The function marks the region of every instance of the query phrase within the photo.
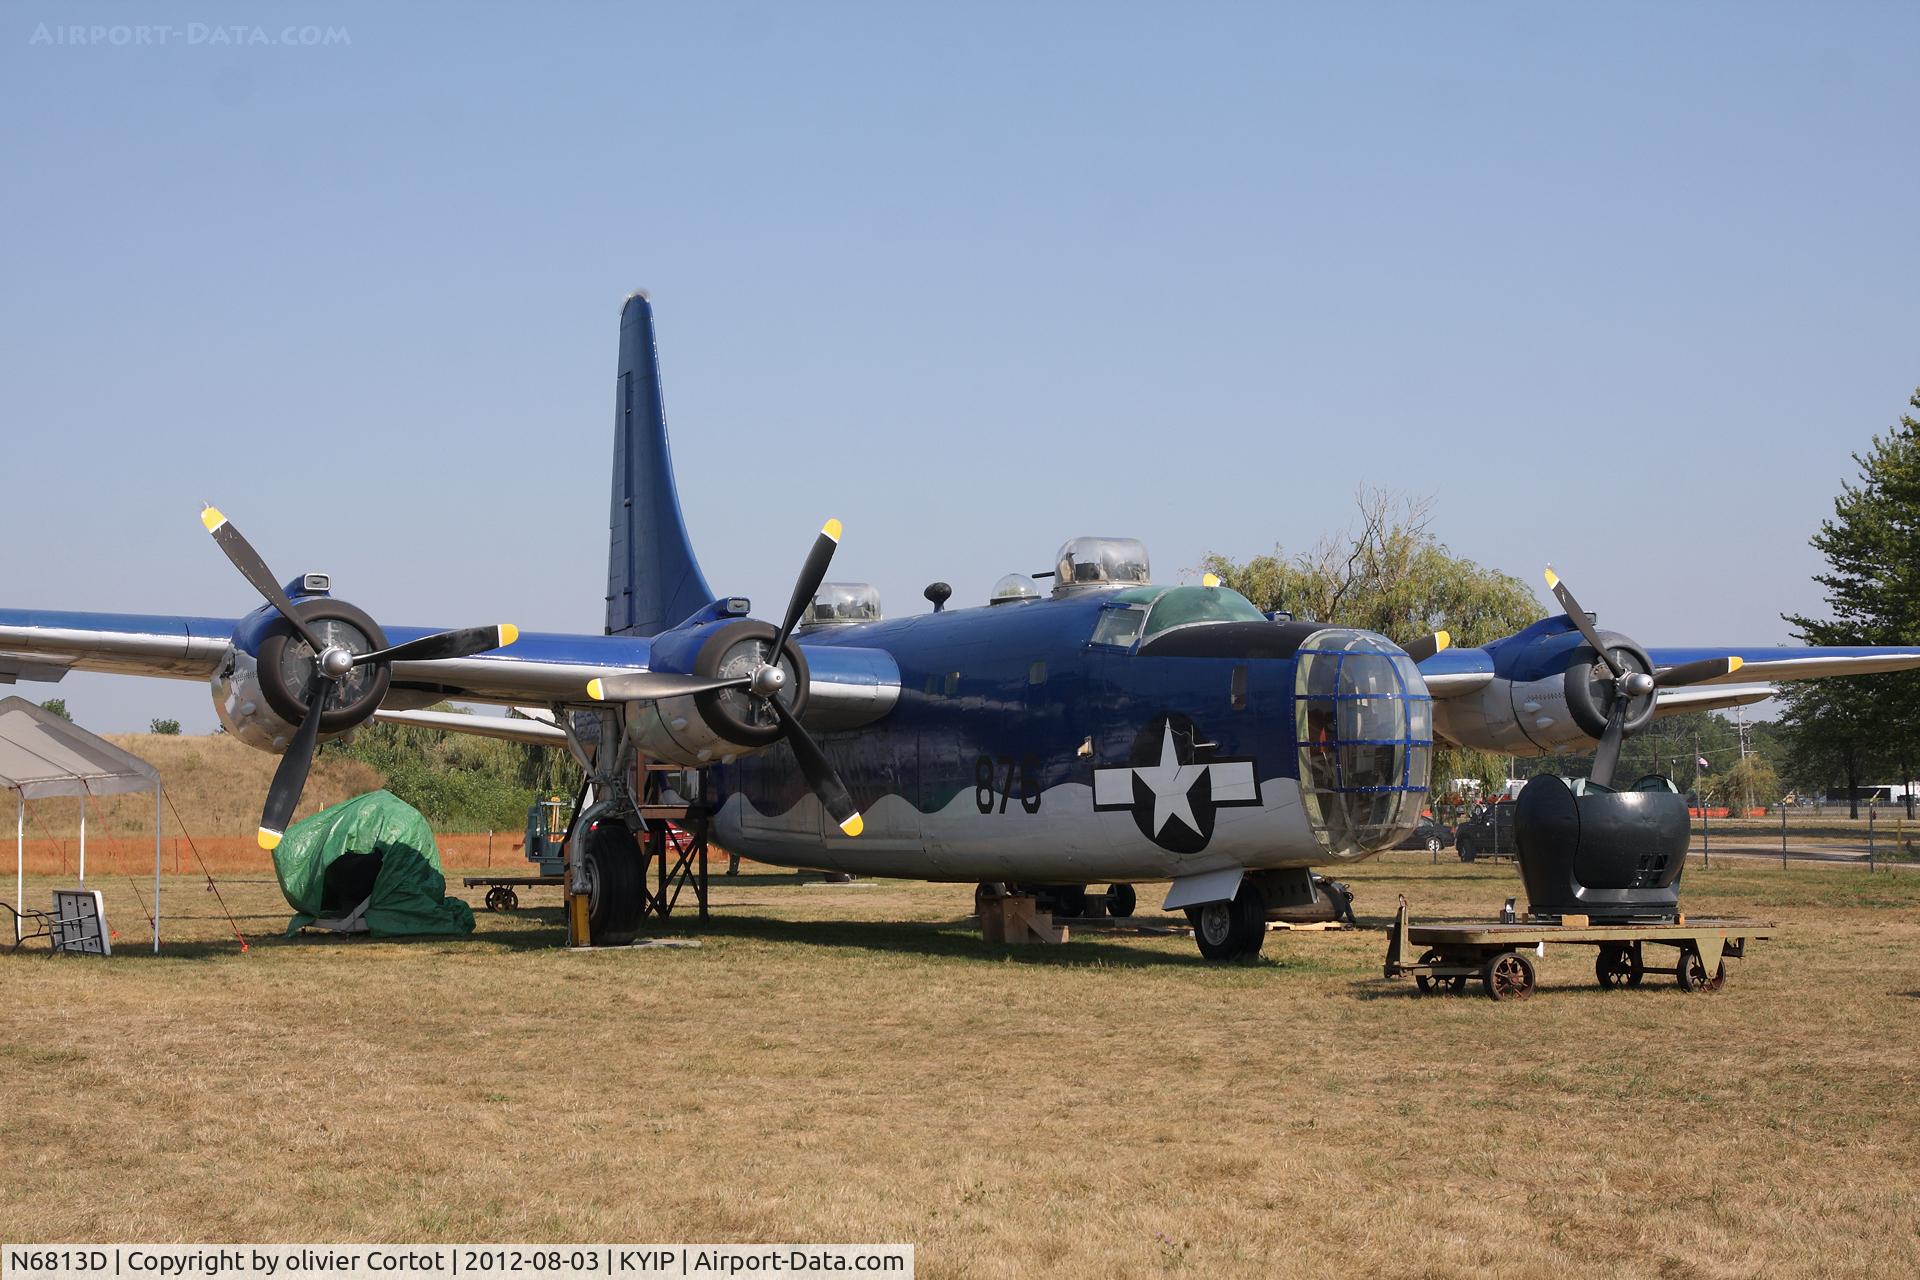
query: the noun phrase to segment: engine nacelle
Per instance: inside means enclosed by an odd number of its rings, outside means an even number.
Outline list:
[[[660,700],[628,703],[625,720],[639,753],[653,759],[697,767],[766,748],[780,738],[780,725],[771,712],[740,687]],[[676,629],[655,638],[649,666],[655,671],[715,678],[750,675],[770,655],[777,628],[758,620],[736,618]],[[804,655],[797,646],[789,645],[778,662],[792,695],[782,699],[796,716],[804,712],[811,675]]]
[[[1610,671],[1576,631],[1547,632],[1531,628],[1491,651],[1495,661],[1495,677],[1473,693],[1434,702],[1436,729],[1448,739],[1473,748],[1517,756],[1531,756],[1591,750],[1605,730],[1614,682]],[[1602,642],[1629,669],[1651,674],[1654,668],[1644,648],[1620,633],[1599,631]],[[1644,727],[1653,716],[1657,695],[1649,694],[1630,703],[1625,728],[1630,734]]]
[[[255,611],[240,622],[223,661],[211,679],[212,700],[223,727],[238,740],[259,750],[277,754],[286,750],[305,715],[316,661],[311,649],[271,607]],[[388,692],[391,671],[383,661],[360,666],[338,684],[319,725],[322,740],[340,736],[370,718]],[[361,654],[387,647],[384,633],[367,613],[347,603],[322,596],[310,596],[293,602],[305,622],[325,640]]]

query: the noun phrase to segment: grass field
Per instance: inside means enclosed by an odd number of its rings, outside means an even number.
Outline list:
[[[1722,994],[1690,997],[1658,978],[1636,992],[1595,989],[1589,951],[1549,951],[1533,1001],[1413,996],[1412,983],[1381,980],[1382,926],[1401,892],[1422,916],[1488,915],[1519,886],[1510,866],[1426,866],[1421,854],[1354,870],[1364,932],[1274,934],[1257,966],[1204,966],[1187,938],[1099,937],[1057,948],[990,951],[968,928],[968,886],[815,886],[781,874],[716,881],[718,915],[697,948],[564,952],[555,902],[508,918],[482,914],[479,934],[463,942],[277,941],[286,913],[270,881],[225,886],[256,943],[242,956],[210,898],[185,877],[168,884],[173,943],[159,959],[135,951],[144,924],[127,886],[103,882],[127,952],[108,961],[0,955],[1,1240],[914,1241],[922,1276],[1910,1276],[1920,1272],[1920,873],[1747,866],[1689,872],[1688,910],[1772,917],[1785,935],[1735,963]]]

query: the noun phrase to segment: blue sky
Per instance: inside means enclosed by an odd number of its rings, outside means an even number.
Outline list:
[[[1920,40],[1920,6],[1902,5],[585,5],[59,4],[0,4],[4,281],[0,294],[0,606],[238,614],[255,603],[194,518],[202,500],[221,504],[283,574],[325,568],[341,593],[388,622],[600,630],[617,306],[634,286],[655,297],[680,491],[710,581],[774,613],[824,516],[848,526],[835,576],[875,581],[892,611],[916,611],[932,578],[977,601],[1001,572],[1039,569],[1075,533],[1141,536],[1167,581],[1208,553],[1299,549],[1346,522],[1362,482],[1434,497],[1434,530],[1455,550],[1530,579],[1551,559],[1604,621],[1649,643],[1779,642],[1779,611],[1818,609],[1809,537],[1869,436],[1894,421],[1920,378],[1920,171],[1910,55]],[[80,676],[19,691],[67,698],[84,723],[113,731],[165,714],[210,730],[212,703],[199,685]],[[277,43],[299,24],[345,31],[331,44]],[[115,45],[114,24],[169,30]]]

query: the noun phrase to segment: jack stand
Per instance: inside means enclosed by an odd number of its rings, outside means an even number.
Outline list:
[[[587,889],[585,873],[578,851],[581,842],[578,838],[568,840],[565,850],[566,863],[564,896],[569,947],[582,948],[591,946],[589,919],[590,898]]]

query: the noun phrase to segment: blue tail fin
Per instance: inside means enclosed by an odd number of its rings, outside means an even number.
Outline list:
[[[644,293],[627,298],[621,317],[610,523],[611,527],[606,633],[651,636],[682,621],[714,599],[697,563],[679,505],[668,445],[652,309]]]

